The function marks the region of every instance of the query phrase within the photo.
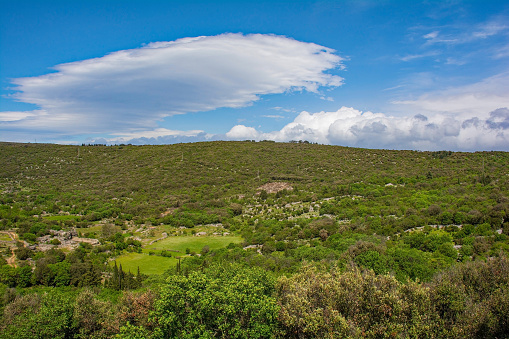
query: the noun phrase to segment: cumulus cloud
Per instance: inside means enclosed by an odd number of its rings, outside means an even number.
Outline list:
[[[319,92],[320,87],[336,87],[342,84],[342,77],[325,73],[329,70],[342,67],[342,59],[332,50],[316,44],[300,42],[283,36],[261,35],[224,34],[181,39],[176,41],[152,43],[137,49],[119,51],[99,58],[58,65],[55,73],[34,77],[14,79],[17,93],[12,96],[15,100],[38,105],[41,109],[32,115],[25,112],[3,112],[0,121],[14,122],[7,127],[11,130],[17,129],[30,129],[87,133],[127,132],[133,129],[155,129],[159,120],[171,115],[202,111],[209,111],[222,107],[242,107],[257,101],[261,95],[298,91]]]
[[[255,139],[255,140],[260,139],[261,132],[260,134],[255,128],[251,127],[247,127],[243,125],[235,125],[230,131],[226,133],[226,137],[232,139],[239,140],[244,139],[242,140],[250,139],[248,140]]]
[[[465,151],[486,150],[509,150],[509,90],[509,71],[485,79],[476,83],[427,93],[414,100],[393,102],[405,110],[415,112],[410,116],[397,116],[380,113],[362,112],[353,108],[343,107],[337,111],[312,113],[302,112],[291,122],[278,131],[263,133],[251,127],[234,126],[235,133],[227,134],[231,139],[243,139],[242,131],[249,131],[250,138],[259,139],[270,139],[278,141],[303,140],[325,144],[332,144],[359,147],[376,148],[434,150],[461,150]]]
[[[279,141],[304,140],[326,144],[374,148],[433,150],[458,150],[469,151],[481,149],[500,150],[509,150],[509,109],[503,108],[492,111],[486,119],[475,117],[463,120],[448,115],[438,114],[431,116],[420,114],[409,117],[400,117],[387,115],[380,113],[362,112],[353,108],[343,107],[335,112],[323,112],[315,113],[301,112],[292,123],[287,124],[280,130],[267,133],[260,132],[253,128],[240,125],[234,126],[227,136],[232,139],[240,140],[245,139],[269,139]]]

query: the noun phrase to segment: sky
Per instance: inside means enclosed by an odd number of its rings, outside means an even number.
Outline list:
[[[298,140],[343,146],[388,149],[474,151],[509,150],[509,1],[413,1],[391,0],[258,1],[54,0],[0,0],[0,141],[70,144],[95,143],[110,144],[160,144],[220,140],[274,140],[280,142]]]

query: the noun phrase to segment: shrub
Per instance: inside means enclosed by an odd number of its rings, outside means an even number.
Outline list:
[[[236,265],[229,265],[225,267],[214,266],[203,272],[194,272],[186,276],[170,276],[161,291],[161,297],[155,302],[152,320],[157,324],[159,333],[164,337],[266,338],[273,337],[277,332],[277,314],[278,308],[275,300],[272,296],[274,289],[274,280],[263,270],[256,268],[247,268]]]
[[[279,279],[277,287],[277,297],[281,305],[280,320],[288,338],[330,338],[335,337],[362,338],[376,338],[388,336],[399,337],[415,336],[419,334],[429,337],[437,337],[440,320],[433,311],[433,306],[430,301],[430,290],[412,281],[405,284],[388,275],[376,275],[371,271],[361,271],[354,268],[342,273],[337,272],[321,273],[308,267],[302,272],[289,278],[283,277]]]

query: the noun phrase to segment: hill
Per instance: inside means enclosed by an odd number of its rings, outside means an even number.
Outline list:
[[[277,181],[289,182],[302,191],[298,196],[313,199],[333,196],[345,188],[364,196],[377,195],[376,190],[392,190],[384,185],[404,185],[416,191],[426,191],[430,189],[463,188],[464,193],[481,193],[490,187],[506,192],[507,187],[507,175],[508,154],[503,152],[458,153],[374,150],[297,143],[249,142],[209,142],[204,143],[157,146],[74,146],[0,143],[2,158],[2,168],[0,175],[3,203],[20,199],[35,211],[53,213],[62,211],[94,218],[109,217],[115,213],[128,214],[142,218],[156,217],[170,208],[190,202],[208,202],[241,196],[252,197],[262,184]],[[461,192],[452,192],[453,196],[461,197]],[[479,182],[484,189],[475,188]]]
[[[13,334],[23,311],[11,311],[25,302],[40,306],[43,299],[24,301],[8,288],[19,288],[39,296],[38,288],[70,289],[61,296],[74,308],[82,297],[108,306],[120,322],[112,328],[98,325],[86,331],[103,331],[105,337],[125,331],[178,337],[193,333],[197,323],[183,314],[175,319],[185,322],[169,325],[163,310],[178,309],[180,297],[196,307],[193,312],[205,317],[204,300],[217,302],[203,331],[225,336],[265,337],[283,333],[285,337],[321,337],[333,329],[338,336],[378,336],[382,333],[426,333],[427,324],[435,322],[443,325],[437,336],[461,337],[466,333],[492,333],[492,337],[500,336],[505,306],[509,307],[505,273],[509,246],[509,152],[426,152],[361,149],[303,143],[246,142],[215,142],[153,146],[77,146],[1,143],[0,193],[0,244],[3,248],[0,270],[0,285],[4,290],[4,330]],[[246,304],[271,314],[237,313],[241,318],[230,317],[231,310]],[[362,300],[371,298],[378,309],[342,304],[342,300]],[[122,307],[141,306],[146,300],[146,310],[133,311],[133,318],[120,318]],[[119,290],[128,300],[114,302],[104,296]],[[374,295],[353,286],[378,286]],[[103,291],[96,295],[81,288],[97,286]],[[140,288],[148,289],[151,294],[128,294]],[[161,326],[146,319],[149,309]],[[395,299],[388,304],[378,293],[385,293]],[[89,326],[84,324],[70,330],[74,334]],[[221,325],[218,313],[231,320]],[[424,294],[429,302],[420,303],[415,300]],[[113,315],[99,312],[102,321]],[[447,302],[441,297],[457,291]],[[316,318],[318,310],[330,312]],[[234,323],[243,329],[235,334]],[[75,310],[68,316],[77,321]],[[346,287],[352,295],[341,295]],[[416,320],[412,328],[403,324]],[[431,319],[418,318],[427,313]],[[128,304],[134,299],[141,304]],[[329,299],[333,304],[320,304]]]

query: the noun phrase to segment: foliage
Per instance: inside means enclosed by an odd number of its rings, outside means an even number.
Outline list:
[[[0,327],[1,337],[129,338],[194,337],[402,337],[498,338],[507,337],[509,306],[507,253],[509,249],[509,153],[500,152],[425,152],[358,149],[302,143],[214,142],[157,146],[73,146],[0,143],[3,165],[0,171],[0,227],[1,231],[0,289],[3,311]],[[262,189],[267,184],[283,181],[287,189],[276,192]],[[78,237],[98,240],[99,244],[85,242]],[[147,279],[140,271],[152,275]]]
[[[277,297],[281,307],[280,318],[288,338],[318,338],[345,337],[352,338],[407,337],[426,333],[427,337],[438,337],[437,330],[440,325],[440,320],[433,311],[429,289],[419,284],[411,282],[404,284],[387,275],[376,275],[371,271],[361,271],[355,268],[343,272],[333,271],[329,273],[322,273],[310,268],[289,278],[283,277],[278,280]]]
[[[144,278],[140,271],[138,266],[138,271],[135,277],[130,271],[128,272],[123,271],[121,263],[118,268],[116,262],[114,264],[113,273],[111,278],[105,280],[105,286],[112,289],[116,290],[135,289],[141,287],[142,282]]]
[[[31,294],[18,298],[8,305],[6,307],[4,311],[4,327],[2,330],[1,338],[67,338],[71,337],[74,330],[73,317],[72,294],[61,291],[53,291],[41,295]]]
[[[193,272],[188,277],[179,275],[171,276],[167,279],[167,284],[161,291],[161,297],[155,303],[153,319],[157,324],[162,337],[181,338],[207,337],[212,338],[267,338],[275,336],[274,325],[277,321],[277,314],[278,308],[273,296],[274,286],[273,279],[266,272],[259,269],[249,269],[238,266],[230,266],[226,267],[214,266],[203,272]]]

